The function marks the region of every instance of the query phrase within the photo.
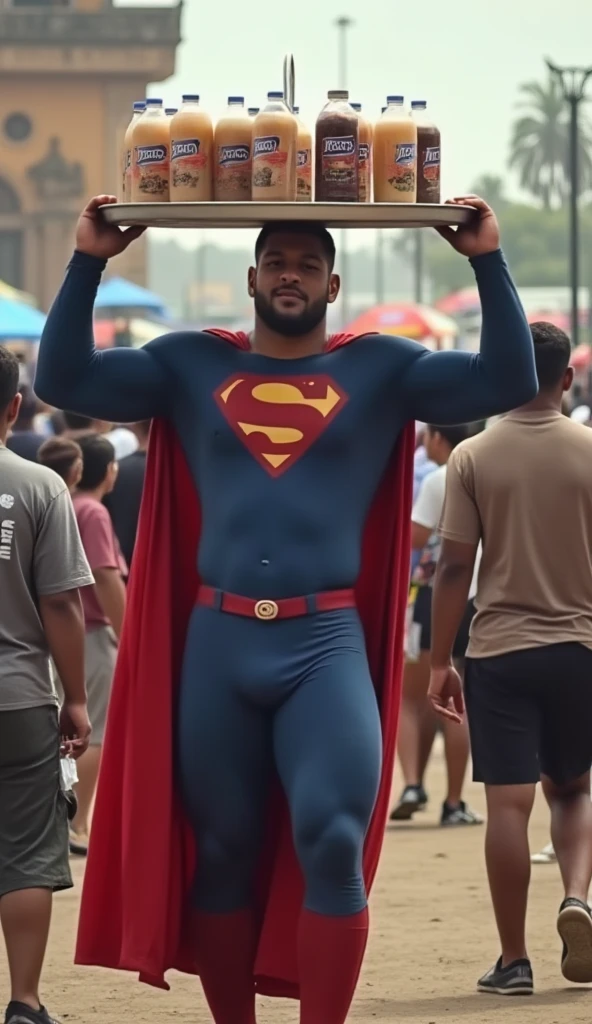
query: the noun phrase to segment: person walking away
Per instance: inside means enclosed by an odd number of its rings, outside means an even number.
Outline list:
[[[82,450],[77,442],[68,438],[59,436],[47,439],[40,448],[37,457],[38,462],[50,468],[63,479],[70,493],[74,493],[82,477],[83,463]]]
[[[78,764],[79,782],[76,789],[78,810],[70,828],[70,848],[72,853],[86,855],[88,848],[89,824],[98,775],[108,704],[125,610],[125,585],[123,579],[127,572],[108,512],[101,500],[112,490],[117,476],[117,466],[113,446],[102,435],[90,434],[79,438],[83,462],[83,471],[73,502],[82,541],[94,578],[94,585],[82,594],[86,634],[85,643],[85,668],[89,713],[93,731],[90,746]]]
[[[144,482],[151,421],[146,420],[131,424],[131,429],[138,440],[138,447],[136,451],[119,461],[119,471],[113,491],[105,497],[104,502],[110,513],[114,528],[126,563],[131,568],[136,537]]]
[[[526,946],[525,924],[530,873],[528,826],[539,776],[551,811],[551,834],[566,893],[556,923],[563,945],[561,964],[563,976],[571,982],[592,983],[592,918],[586,901],[592,876],[592,805],[589,797],[592,757],[592,489],[590,477],[592,431],[561,415],[561,398],[572,384],[569,337],[549,323],[531,324],[540,394],[481,435],[457,447],[449,462],[441,533],[444,539],[434,589],[431,701],[440,714],[451,721],[463,720],[462,683],[451,662],[452,646],[464,613],[479,540],[483,543],[482,564],[467,659],[465,697],[471,735],[475,780],[485,782],[488,816],[485,852],[491,892],[501,945],[501,959],[478,983],[479,991],[510,995],[533,993],[533,973]]]
[[[413,573],[411,586],[415,596],[408,646],[409,659],[405,668],[398,752],[405,781],[405,789],[391,815],[391,820],[408,820],[428,801],[422,781],[438,722],[426,700],[429,682],[431,635],[432,589],[441,543],[437,530],[444,504],[447,463],[455,447],[469,436],[468,425],[448,426],[428,425],[425,432],[426,457],[438,468],[424,479],[412,511],[412,549],[422,555]],[[444,725],[444,742],[448,781],[447,795],[442,807],[441,824],[447,826],[482,824],[483,819],[468,807],[461,797],[470,753],[468,726],[464,723],[461,727],[445,720]],[[456,665],[461,671],[468,642],[470,623],[474,613],[473,600],[478,570],[476,566],[467,604],[454,644],[453,655]]]
[[[88,745],[90,732],[84,682],[84,624],[79,590],[92,584],[92,576],[82,548],[69,494],[62,480],[45,467],[34,465],[8,450],[4,443],[19,411],[18,362],[15,356],[0,346],[0,595],[0,744],[0,914],[10,974],[11,994],[5,1017],[6,1024],[56,1024],[40,1001],[39,987],[50,924],[53,892],[72,887],[68,855],[67,805],[60,788],[60,752],[81,756]],[[49,671],[50,654],[59,669],[65,696],[60,715]]]
[[[38,451],[45,438],[43,434],[36,429],[35,420],[38,409],[38,402],[29,384],[23,384],[20,389],[21,399],[18,416],[12,428],[6,443],[7,448],[23,458],[32,461],[36,461]]]

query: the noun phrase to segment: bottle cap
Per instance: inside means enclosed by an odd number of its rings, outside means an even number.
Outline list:
[[[136,111],[144,111],[146,107],[146,101],[144,100],[142,101],[135,101],[133,104],[133,110]]]
[[[231,104],[244,104],[244,96],[229,96],[228,99],[228,103]]]
[[[156,98],[147,98],[146,102],[146,106],[153,106],[155,107],[163,105],[163,100]]]
[[[178,112],[178,108],[165,108],[165,114],[171,116],[177,113]]]
[[[411,103],[411,109],[426,109],[428,103],[424,100],[413,100]]]
[[[352,108],[358,113],[361,113],[362,109],[362,104],[360,103],[351,103]]]
[[[200,98],[199,94],[183,94],[182,98],[183,102],[199,102]]]
[[[248,114],[252,116],[256,115],[260,112],[260,108],[258,107],[252,107],[248,108]]]
[[[300,109],[298,106],[294,106],[293,108],[293,112],[295,115],[299,115],[300,111]]]
[[[400,95],[388,95],[387,98],[387,104],[404,104],[404,96]]]
[[[339,99],[344,100],[349,100],[349,91],[341,89],[342,90],[332,90],[328,91],[328,100],[337,100]]]
[[[284,100],[284,91],[269,91],[266,97],[270,100]]]

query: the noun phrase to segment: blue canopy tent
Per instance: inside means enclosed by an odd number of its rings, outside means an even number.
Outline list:
[[[95,311],[109,310],[113,311],[136,310],[149,311],[159,317],[167,318],[167,309],[162,299],[154,293],[120,277],[114,277],[107,280],[99,286],[97,297],[95,303]]]
[[[0,341],[36,341],[40,338],[46,319],[44,314],[26,304],[8,299],[0,299]]]

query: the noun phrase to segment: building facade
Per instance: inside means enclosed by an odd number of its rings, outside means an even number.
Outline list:
[[[0,279],[35,295],[41,307],[47,309],[60,283],[72,247],[77,216],[88,197],[102,193],[121,194],[121,149],[133,102],[145,96],[147,83],[163,81],[174,73],[176,49],[180,41],[181,4],[174,7],[113,7],[111,0],[0,0]],[[143,238],[115,261],[114,271],[143,286],[146,274],[146,250]]]

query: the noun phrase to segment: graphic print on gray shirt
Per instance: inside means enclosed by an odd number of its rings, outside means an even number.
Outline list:
[[[24,460],[0,444],[0,711],[25,709],[57,702],[49,668],[49,651],[38,609],[37,595],[50,595],[90,585],[94,581],[83,550],[69,493],[63,480],[49,468]]]

